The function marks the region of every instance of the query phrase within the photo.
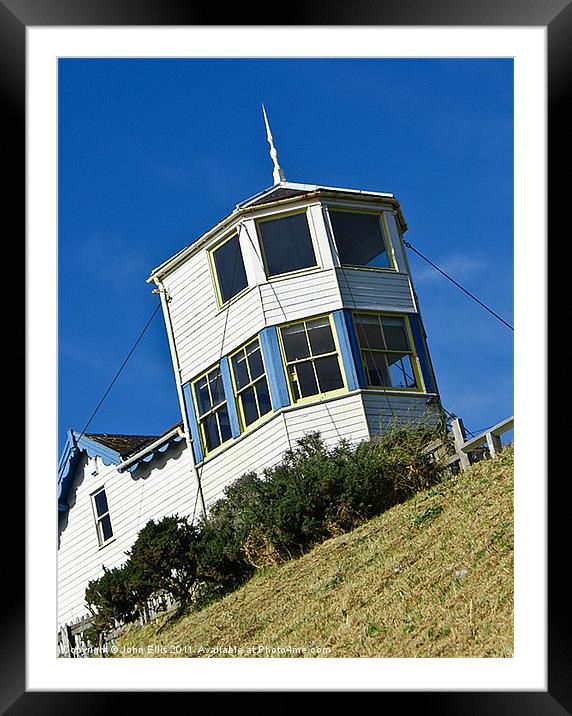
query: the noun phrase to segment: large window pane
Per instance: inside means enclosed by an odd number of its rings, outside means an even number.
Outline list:
[[[96,508],[97,515],[98,517],[108,512],[108,506],[105,492],[106,491],[102,490],[94,496],[94,500]]]
[[[380,352],[364,351],[363,354],[366,371],[369,385],[374,386],[389,386],[389,381],[387,371],[387,367],[384,354]]]
[[[113,535],[110,517],[109,515],[105,515],[100,521],[101,537],[102,541],[106,541],[110,539]]]
[[[222,442],[225,442],[230,439],[232,435],[229,416],[226,405],[218,409],[217,412]]]
[[[256,383],[256,390],[258,401],[259,408],[261,416],[267,414],[272,409],[270,396],[266,379],[265,378]]]
[[[387,353],[387,359],[391,384],[392,387],[411,388],[416,386],[412,363],[409,355]]]
[[[198,406],[199,414],[203,415],[211,409],[211,400],[206,377],[199,380],[195,386],[195,392]]]
[[[216,414],[212,413],[205,418],[204,423],[204,427],[207,450],[212,450],[220,445],[220,439]]]
[[[241,250],[238,235],[236,235],[214,250],[212,254],[218,281],[221,301],[224,303],[241,291],[247,286],[247,279]]]
[[[208,378],[209,382],[213,407],[217,406],[225,401],[225,396],[221,374],[219,369],[217,369],[208,374]]]
[[[250,387],[241,394],[241,398],[245,422],[248,426],[259,418],[255,395],[254,387]]]
[[[355,324],[359,343],[364,348],[379,350],[383,350],[386,348],[381,329],[379,319],[377,315],[359,314],[355,316]]]
[[[260,377],[264,372],[264,368],[260,348],[258,341],[254,341],[246,350],[250,372],[250,377],[253,381]]]
[[[308,321],[306,323],[310,345],[313,355],[318,355],[335,351],[335,345],[329,320],[327,317],[317,319]]]
[[[399,318],[388,318],[384,317],[382,320],[383,328],[388,350],[399,351],[409,351],[410,349],[405,327],[404,320]]]
[[[290,361],[308,357],[310,354],[305,328],[303,323],[299,323],[294,325],[284,327],[281,330],[287,360]]]
[[[312,361],[308,361],[296,364],[296,370],[298,381],[298,383],[302,397],[306,397],[311,395],[315,395],[319,392],[315,377]]]
[[[343,388],[343,381],[337,356],[328,356],[315,359],[315,366],[319,384],[320,392],[324,393]]]
[[[330,209],[329,214],[332,225],[335,240],[341,265],[380,267],[392,267],[379,215],[371,213],[356,213],[345,211],[338,211]]]
[[[305,268],[316,266],[316,260],[307,219],[305,213],[301,213],[277,219],[258,222],[258,228],[269,277]]]
[[[239,351],[241,352],[232,357],[232,367],[237,389],[239,390],[250,383],[246,360],[246,356],[244,351]]]

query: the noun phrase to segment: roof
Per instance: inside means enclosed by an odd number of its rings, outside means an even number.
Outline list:
[[[115,451],[123,458],[143,448],[154,441],[160,436],[154,435],[139,436],[133,435],[111,434],[86,434],[87,437],[110,448]]]
[[[66,502],[68,492],[82,455],[86,454],[90,457],[99,457],[105,465],[115,464],[119,472],[126,470],[133,472],[143,463],[147,463],[154,459],[156,454],[164,452],[175,442],[179,442],[184,439],[181,433],[182,422],[179,422],[159,435],[155,435],[93,434],[82,434],[72,430],[68,430],[68,436],[58,464],[58,506],[60,511],[64,511],[68,508]]]
[[[238,204],[232,212],[205,233],[179,252],[152,270],[147,282],[150,283],[165,275],[189,257],[198,251],[220,231],[240,217],[253,211],[265,205],[292,202],[305,197],[331,197],[349,199],[359,198],[377,202],[383,201],[391,203],[396,211],[398,219],[404,231],[408,228],[401,210],[399,202],[392,193],[360,190],[345,188],[287,182],[280,182],[260,192],[246,200]]]

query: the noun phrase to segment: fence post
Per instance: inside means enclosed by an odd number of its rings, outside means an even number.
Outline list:
[[[468,454],[464,452],[462,448],[466,440],[466,435],[462,419],[457,418],[452,421],[451,425],[453,433],[455,450],[459,458],[460,466],[462,471],[466,471],[470,466],[470,460]]]
[[[486,433],[486,439],[491,459],[495,457],[501,452],[502,448],[502,442],[499,436],[495,435],[490,432]]]
[[[75,644],[75,640],[73,636],[71,627],[67,624],[62,626],[60,630],[61,642],[64,654],[66,656],[69,658],[73,658],[75,655],[73,649]]]

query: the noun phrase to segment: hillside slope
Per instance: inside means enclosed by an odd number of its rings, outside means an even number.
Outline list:
[[[477,464],[468,472],[424,492],[345,535],[332,538],[299,559],[262,571],[241,589],[200,612],[194,613],[157,633],[157,624],[133,628],[117,641],[120,656],[193,656],[286,657],[290,656],[363,657],[511,657],[513,652],[513,450],[508,447],[497,459]]]

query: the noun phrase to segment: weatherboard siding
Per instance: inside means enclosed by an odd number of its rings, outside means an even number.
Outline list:
[[[341,300],[334,269],[327,270],[316,270],[302,273],[261,284],[260,288],[265,319],[268,325],[275,325],[322,313],[330,312],[341,308]]]
[[[365,269],[337,268],[337,275],[342,299],[344,307],[351,309],[364,309],[397,312],[416,312],[409,278],[407,274],[390,271],[381,271]]]
[[[177,513],[183,516],[191,516],[196,505],[196,483],[191,471],[185,443],[176,443],[149,464],[132,473],[127,472],[119,473],[115,465],[105,466],[98,458],[82,460],[70,491],[70,509],[62,519],[65,527],[61,533],[58,554],[58,620],[61,625],[86,615],[84,596],[87,583],[103,575],[103,565],[109,569],[120,566],[126,559],[125,553],[135,541],[138,533],[150,519],[157,519]],[[113,539],[101,549],[98,543],[91,494],[105,486],[113,532]],[[98,475],[91,475],[97,463]]]
[[[170,298],[168,305],[183,383],[195,377],[218,361],[220,357],[238,347],[245,339],[261,330],[264,326],[260,295],[257,287],[248,289],[225,308],[219,307],[207,252],[203,251],[187,260],[164,281]]]
[[[165,282],[169,297],[168,305],[181,373],[181,384],[193,379],[261,331],[266,326],[275,325],[341,308],[340,294],[334,270],[315,270],[263,283],[249,288],[222,309],[218,305],[207,253],[203,251],[192,257],[172,273]]]
[[[224,488],[243,474],[253,471],[259,474],[267,467],[271,467],[280,462],[286,450],[296,445],[296,441],[308,433],[319,431],[328,445],[333,445],[343,438],[353,443],[368,438],[367,423],[360,394],[342,396],[326,401],[285,410],[276,414],[267,422],[256,428],[205,461],[204,465],[199,467],[204,498],[207,508],[224,496]]]
[[[202,490],[207,509],[215,502],[224,496],[224,488],[243,474],[254,471],[260,473],[263,469],[278,463],[289,445],[282,415],[276,414],[268,422],[245,434],[238,440],[207,460],[202,467],[197,467],[201,477]]]
[[[327,444],[332,445],[344,439],[354,443],[368,438],[367,424],[362,401],[359,394],[341,396],[333,399],[307,405],[302,408],[285,412],[287,428],[290,440],[294,442],[310,432],[319,431]]]
[[[409,423],[414,425],[425,419],[437,420],[439,416],[439,408],[437,404],[427,404],[428,396],[423,394],[391,393],[385,393],[381,391],[363,391],[362,398],[369,430],[372,435],[378,434],[382,431],[386,430],[394,423],[404,424]]]

